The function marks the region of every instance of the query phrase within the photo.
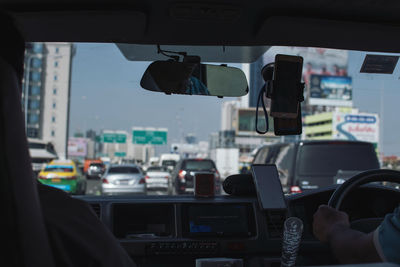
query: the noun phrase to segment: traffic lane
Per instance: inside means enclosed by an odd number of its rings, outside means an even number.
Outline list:
[[[101,180],[99,179],[87,179],[86,191],[86,195],[101,195]]]

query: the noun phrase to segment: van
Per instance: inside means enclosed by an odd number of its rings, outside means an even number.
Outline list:
[[[300,141],[292,143],[279,143],[270,145],[266,145],[260,148],[254,157],[253,164],[276,164],[283,189],[285,193],[299,193],[305,190],[315,189],[335,184],[334,179],[339,170],[344,171],[365,171],[371,169],[379,169],[380,167],[376,152],[373,144],[368,142],[354,141],[326,140],[328,141]]]
[[[173,171],[173,170],[180,159],[180,155],[178,154],[161,154],[160,158],[160,162],[159,165],[162,166],[166,167],[170,172]]]

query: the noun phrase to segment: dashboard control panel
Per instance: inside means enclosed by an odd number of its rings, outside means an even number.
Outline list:
[[[154,242],[146,246],[146,255],[161,255],[182,254],[186,255],[191,254],[197,254],[195,255],[204,254],[219,254],[219,243],[214,241],[180,241],[176,242]]]

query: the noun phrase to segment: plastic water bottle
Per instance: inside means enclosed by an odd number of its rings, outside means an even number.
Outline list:
[[[299,218],[295,217],[290,217],[285,220],[284,224],[283,241],[282,250],[281,267],[290,267],[295,266],[297,254],[301,240],[303,229],[303,222]]]

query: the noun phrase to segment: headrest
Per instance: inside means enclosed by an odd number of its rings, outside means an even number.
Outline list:
[[[25,43],[23,38],[16,26],[12,17],[5,13],[0,11],[0,19],[2,42],[0,42],[0,57],[13,67],[20,82],[22,80],[24,69],[24,61]]]

